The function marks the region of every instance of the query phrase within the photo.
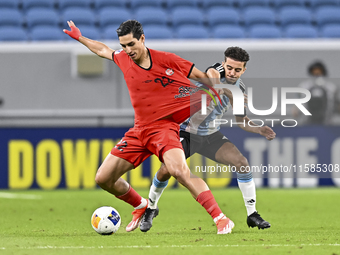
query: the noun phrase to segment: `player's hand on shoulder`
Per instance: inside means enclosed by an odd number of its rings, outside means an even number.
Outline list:
[[[217,81],[219,81],[221,77],[220,76],[219,70],[218,72],[217,70],[213,68],[209,68],[206,72],[207,76],[212,79],[214,78],[219,80]],[[216,83],[218,84],[221,82]]]
[[[79,29],[80,28],[77,28],[72,20],[68,21],[67,22],[67,23],[71,30],[70,31],[65,29],[62,31],[67,34],[71,37],[76,40],[79,40],[79,37],[83,35],[81,33]]]
[[[269,127],[267,126],[264,126],[260,127],[260,135],[264,136],[268,141],[269,139],[269,141],[274,139],[276,137],[276,133]]]

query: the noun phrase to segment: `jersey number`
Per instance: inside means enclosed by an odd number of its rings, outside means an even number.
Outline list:
[[[165,76],[163,76],[162,78],[163,79],[157,78],[153,81],[156,83],[160,82],[161,83],[163,87],[165,87],[173,82],[175,80],[172,80]]]
[[[115,146],[118,150],[123,151],[123,148],[127,147],[127,142],[122,140]]]

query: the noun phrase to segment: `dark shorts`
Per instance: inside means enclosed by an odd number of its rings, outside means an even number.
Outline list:
[[[229,142],[231,141],[225,137],[220,131],[214,133],[210,135],[204,136],[197,135],[189,133],[184,131],[180,131],[180,135],[181,141],[185,154],[186,158],[188,158],[193,155],[193,154],[198,153],[212,160],[216,161],[215,157],[216,153],[221,147],[224,143]]]

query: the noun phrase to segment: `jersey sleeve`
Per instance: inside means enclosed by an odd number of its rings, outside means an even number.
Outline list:
[[[179,71],[184,74],[187,78],[189,77],[194,67],[194,63],[191,62],[178,56],[177,55],[172,53],[168,53],[166,57],[168,58],[169,62],[169,66],[170,66],[174,69]]]
[[[115,50],[112,54],[112,59],[120,68],[120,56],[121,58],[123,54],[119,54],[123,52],[123,50],[121,49],[119,50]]]
[[[225,70],[223,66],[219,63],[217,63],[213,64],[214,65],[208,67],[205,71],[206,72],[211,68],[215,69],[216,70],[220,73],[220,77],[225,77]]]
[[[240,79],[239,84],[240,90],[241,88],[242,93],[246,93],[246,87],[243,81]]]
[[[239,88],[241,89],[242,93],[246,93],[246,87],[242,80],[240,78],[239,80]],[[247,108],[245,108],[244,111],[244,115],[235,115],[240,117],[244,117],[248,114],[246,112]]]

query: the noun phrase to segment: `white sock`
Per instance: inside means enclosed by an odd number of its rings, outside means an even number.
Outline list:
[[[157,179],[157,173],[156,173],[153,179],[152,185],[151,185],[149,193],[149,208],[154,209],[158,208],[157,207],[157,204],[162,194],[168,183],[168,181],[166,181],[162,182]]]
[[[245,204],[247,210],[247,214],[248,216],[252,214],[252,213],[256,211],[256,194],[255,183],[253,179],[243,180],[245,179],[239,178],[239,176],[242,174],[238,174],[238,178],[237,177],[238,183],[238,185],[242,193]]]
[[[144,208],[147,204],[147,200],[144,198],[141,199],[141,204],[138,206],[133,209],[140,209]]]
[[[157,204],[165,188],[157,188],[153,183],[150,188],[149,195],[149,206],[151,209],[155,209],[157,208]]]

